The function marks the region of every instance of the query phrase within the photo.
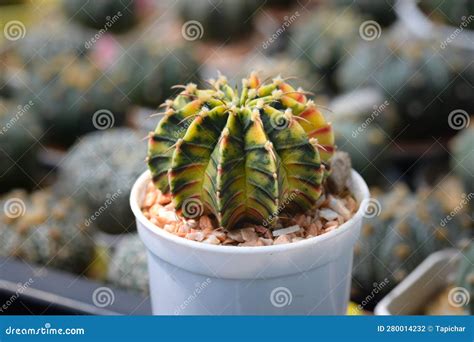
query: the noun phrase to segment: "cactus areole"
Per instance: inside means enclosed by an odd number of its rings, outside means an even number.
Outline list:
[[[204,214],[213,214],[221,227],[228,229],[237,228],[243,224],[251,222],[261,224],[272,217],[306,211],[312,208],[321,195],[324,181],[329,172],[329,161],[335,149],[333,129],[302,89],[295,89],[278,76],[271,82],[262,82],[254,72],[248,79],[243,79],[241,92],[229,85],[225,77],[221,76],[216,80],[210,80],[210,89],[200,89],[194,84],[187,84],[177,97],[164,103],[165,113],[154,132],[150,134],[147,160],[154,184],[164,194],[169,194],[178,214],[191,219]]]

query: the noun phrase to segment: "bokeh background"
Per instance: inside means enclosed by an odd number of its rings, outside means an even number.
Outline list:
[[[236,86],[254,69],[265,79],[280,75],[313,94],[316,102],[335,127],[338,148],[350,153],[353,166],[371,186],[372,197],[362,235],[356,247],[349,314],[371,314],[379,302],[389,314],[472,314],[474,279],[473,217],[474,125],[470,123],[474,109],[474,0],[424,0],[418,1],[364,0],[42,0],[0,0],[0,257],[0,313],[14,314],[87,313],[109,314],[113,312],[132,314],[149,313],[148,280],[145,249],[135,233],[135,224],[128,203],[130,188],[137,176],[145,170],[146,136],[160,120],[159,105],[179,90],[171,87],[192,82],[202,85],[222,72]],[[401,296],[381,300],[416,269]],[[447,249],[434,259],[425,260],[435,252]],[[411,303],[421,296],[423,305]]]

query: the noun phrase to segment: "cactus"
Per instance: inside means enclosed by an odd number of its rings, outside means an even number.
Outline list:
[[[290,54],[297,58],[302,58],[308,61],[312,66],[315,71],[325,77],[328,87],[337,92],[338,88],[334,77],[338,66],[346,57],[357,41],[361,41],[359,34],[359,28],[361,20],[354,12],[347,10],[342,12],[334,9],[323,9],[316,12],[303,20],[296,22],[292,31],[292,36],[290,46]],[[337,25],[333,24],[337,21]]]
[[[167,98],[177,92],[170,88],[177,83],[195,82],[199,80],[198,63],[190,52],[188,47],[177,46],[168,48],[164,50],[162,44],[158,44],[151,41],[146,44],[137,44],[131,48],[129,52],[123,55],[112,72],[117,80],[116,83],[125,95],[130,97],[135,104],[155,108],[159,105]]]
[[[86,227],[85,222],[87,214],[79,204],[67,198],[55,197],[50,190],[37,191],[30,195],[20,189],[9,193],[0,199],[0,206],[4,209],[0,217],[0,254],[5,257],[13,256],[18,257],[26,261],[56,268],[76,273],[82,273],[90,262],[93,255],[94,245],[90,237],[92,233],[92,227]]]
[[[467,309],[470,315],[474,315],[474,250],[474,243],[471,241],[470,245],[468,246],[462,251],[460,263],[457,274],[456,281],[456,286],[463,288],[469,293],[468,301],[469,302],[465,304],[470,306]]]
[[[41,27],[37,27],[28,34],[22,39],[17,41],[10,54],[19,67],[31,70],[38,64],[45,64],[57,56],[68,54],[72,57],[85,57],[89,52],[85,46],[85,41],[90,38],[87,33],[82,30],[72,23],[61,20],[54,19],[42,22]]]
[[[124,237],[117,245],[111,259],[108,274],[108,281],[113,284],[120,287],[147,294],[149,292],[148,283],[149,276],[148,274],[146,249],[142,242],[137,234],[132,234]]]
[[[140,142],[143,137],[133,130],[123,128],[91,133],[87,135],[79,142],[73,146],[60,167],[58,180],[54,187],[57,192],[63,195],[71,196],[81,203],[85,204],[98,227],[105,232],[118,233],[129,230],[134,230],[134,218],[129,206],[129,194],[133,182],[144,170],[143,162],[146,153]]]
[[[474,12],[474,2],[470,0],[446,1],[440,0],[421,0],[418,5],[426,12],[428,16],[436,21],[440,21],[457,27],[462,24],[463,28],[473,29],[474,25],[471,17]]]
[[[248,79],[243,79],[241,94],[229,86],[224,75],[210,82],[213,88],[202,90],[190,83],[174,100],[167,100],[165,115],[149,138],[148,163],[156,187],[164,193],[170,193],[178,213],[187,216],[186,203],[202,203],[203,212],[214,214],[220,226],[230,229],[245,221],[260,222],[273,213],[277,212],[279,205],[293,194],[298,196],[285,207],[285,212],[302,211],[309,209],[321,195],[323,178],[329,169],[328,162],[335,148],[332,127],[318,110],[312,100],[308,100],[302,89],[296,90],[279,77],[268,83],[262,83],[256,74],[252,73]]]
[[[4,98],[7,99],[13,99],[17,97],[21,92],[24,88],[24,81],[26,74],[21,70],[12,68],[5,66],[0,66],[0,99]]]
[[[184,26],[189,28],[188,34],[195,38],[202,36],[203,39],[221,41],[225,43],[244,37],[253,30],[253,18],[261,6],[257,1],[249,0],[229,0],[225,1],[215,0],[204,1],[186,0],[178,0],[179,13],[185,24],[196,20],[200,25],[193,25],[196,31],[191,31],[192,25]]]
[[[373,290],[373,284],[385,283],[383,291],[379,291],[373,304],[400,282],[427,257],[433,252],[446,248],[464,248],[469,242],[474,234],[474,227],[465,207],[457,210],[452,206],[458,206],[462,197],[459,191],[454,190],[457,186],[451,181],[446,181],[437,184],[436,189],[419,189],[416,194],[411,194],[407,187],[399,184],[391,191],[377,198],[382,209],[380,215],[367,220],[355,249],[352,296],[354,300],[362,300]],[[450,189],[450,194],[454,198],[451,202],[446,200],[446,189]],[[451,214],[455,209],[456,215]],[[450,215],[450,220],[445,219]]]
[[[336,141],[339,148],[349,153],[355,170],[362,174],[369,182],[384,181],[386,179],[383,172],[389,164],[388,151],[387,144],[395,126],[397,117],[394,110],[395,106],[386,99],[381,92],[376,89],[366,88],[347,93],[335,98],[329,105],[331,112],[330,117],[334,124]]]
[[[353,277],[351,293],[351,297],[358,302],[363,302],[368,294],[370,294],[375,286],[385,280],[385,275],[381,276],[376,272],[384,266],[381,262],[379,256],[380,246],[389,228],[392,224],[399,212],[404,212],[407,205],[412,203],[412,197],[410,191],[406,185],[402,183],[396,183],[391,191],[380,194],[374,197],[380,204],[381,211],[379,215],[366,219],[361,231],[361,235],[355,246],[354,252],[353,271]],[[395,285],[392,280],[392,284],[388,284],[379,292],[370,305],[374,305]]]
[[[451,166],[463,181],[468,194],[474,193],[474,185],[472,177],[472,170],[474,170],[474,154],[473,150],[474,142],[474,124],[471,125],[460,132],[458,136],[455,137],[451,144]]]
[[[462,195],[455,196],[454,186],[452,183],[442,191],[444,184],[440,183],[436,189],[419,189],[408,211],[400,214],[392,224],[393,228],[388,231],[382,244],[378,256],[384,267],[379,269],[379,277],[385,276],[391,278],[395,284],[400,281],[420,263],[433,252],[446,248],[462,248],[468,243],[474,234],[474,227],[465,207],[455,209],[461,203]],[[450,195],[457,198],[452,204],[445,200],[446,189],[450,189]],[[452,213],[456,210],[456,215]]]
[[[239,70],[236,70],[235,76],[230,79],[229,82],[238,81],[248,76],[254,70],[258,72],[261,79],[269,79],[274,75],[280,75],[284,78],[293,79],[304,89],[309,92],[317,94],[318,98],[324,94],[329,93],[329,89],[326,89],[327,85],[323,76],[314,70],[309,62],[302,59],[294,59],[284,54],[278,54],[271,56],[264,56],[259,53],[249,57],[246,61],[244,65],[239,65]]]
[[[469,65],[473,57],[473,51],[464,51],[451,46],[447,49],[440,48],[439,42],[429,40],[421,41],[409,36],[405,38],[407,34],[402,27],[395,27],[376,42],[366,42],[358,46],[351,55],[342,64],[337,73],[337,83],[343,90],[350,90],[366,85],[371,85],[383,91],[388,100],[394,103],[402,119],[400,130],[405,129],[404,136],[410,138],[417,138],[421,136],[440,135],[447,133],[451,128],[446,124],[449,113],[454,110],[461,108],[468,112],[474,109],[470,95],[471,86],[474,79],[474,67]],[[430,120],[431,124],[426,126],[426,120]]]
[[[33,185],[35,179],[38,175],[39,167],[35,157],[39,146],[38,141],[41,137],[43,131],[38,121],[34,116],[32,112],[36,103],[30,101],[16,105],[12,102],[4,100],[0,100],[0,185],[2,190],[5,191],[18,186],[27,187]]]
[[[63,6],[64,12],[69,18],[77,21],[84,25],[98,30],[103,29],[118,33],[125,32],[134,26],[140,20],[140,1],[134,0],[107,0],[95,1],[69,0],[63,0]]]
[[[89,59],[79,59],[67,52],[53,58],[46,63],[36,65],[32,73],[33,77],[29,86],[30,92],[24,95],[25,101],[31,99],[35,104],[34,110],[40,117],[44,127],[48,129],[46,138],[57,144],[64,145],[70,145],[80,136],[88,132],[113,126],[120,126],[125,120],[125,116],[128,105],[127,97],[116,86],[116,80],[114,75],[105,73],[100,69]]]

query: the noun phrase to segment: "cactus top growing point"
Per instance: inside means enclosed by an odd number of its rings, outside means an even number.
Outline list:
[[[243,79],[241,92],[229,85],[225,77],[221,76],[216,80],[210,80],[210,89],[199,89],[195,84],[188,84],[176,98],[165,101],[165,115],[149,138],[148,164],[155,185],[163,194],[170,194],[177,213],[189,218],[194,218],[202,214],[213,214],[221,227],[230,229],[246,222],[261,224],[270,217],[284,213],[303,212],[311,208],[321,195],[323,181],[329,170],[328,162],[335,150],[332,127],[302,89],[296,90],[279,76],[270,82],[263,82],[253,72],[247,79]]]

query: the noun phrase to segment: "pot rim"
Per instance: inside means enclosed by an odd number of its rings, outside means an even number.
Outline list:
[[[318,236],[292,243],[267,246],[225,246],[208,244],[180,237],[168,232],[152,223],[144,216],[139,205],[140,191],[151,178],[151,174],[148,170],[141,174],[133,185],[130,195],[130,205],[135,218],[152,234],[156,237],[166,240],[171,243],[196,250],[203,251],[226,254],[266,254],[274,252],[278,252],[303,249],[311,245],[315,245],[329,239],[333,239],[339,235],[350,231],[354,223],[362,219],[364,212],[364,207],[363,203],[369,199],[370,195],[368,187],[364,180],[356,171],[352,169],[350,181],[354,183],[353,187],[362,194],[358,209],[351,219],[341,225],[336,229]]]

